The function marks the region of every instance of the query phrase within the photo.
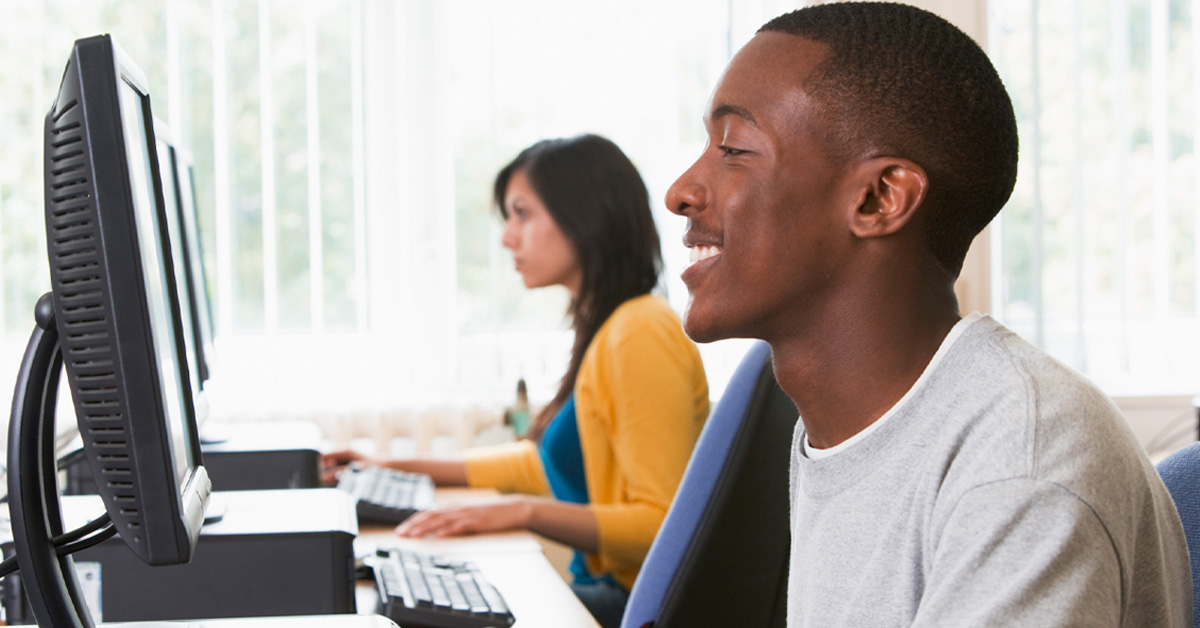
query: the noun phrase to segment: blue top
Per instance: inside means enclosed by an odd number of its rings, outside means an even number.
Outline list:
[[[584,468],[582,451],[576,419],[574,395],[567,399],[544,431],[539,446],[539,452],[552,493],[556,499],[572,503],[585,504],[589,502]]]
[[[539,452],[551,491],[556,499],[570,503],[585,504],[589,503],[581,446],[576,418],[573,394],[565,402],[546,428],[539,444]],[[582,553],[576,550],[569,568],[577,584],[592,584],[596,579],[588,570]]]

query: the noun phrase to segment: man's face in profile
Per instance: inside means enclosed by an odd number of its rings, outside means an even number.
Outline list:
[[[830,157],[821,130],[820,104],[805,90],[805,81],[828,52],[825,45],[781,32],[764,32],[755,36],[733,59],[715,89],[704,119],[709,141],[702,155],[671,187],[665,199],[669,209],[689,219],[684,241],[691,250],[693,263],[681,274],[692,298],[685,314],[685,330],[695,340],[704,342],[733,337],[770,338],[793,331],[828,302],[833,278],[851,240],[841,209],[847,206],[847,191],[838,162]]]

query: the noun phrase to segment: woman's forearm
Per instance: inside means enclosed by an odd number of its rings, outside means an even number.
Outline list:
[[[466,465],[462,459],[448,458],[407,458],[381,461],[381,465],[390,468],[413,473],[421,473],[429,475],[436,486],[467,486]]]
[[[598,530],[595,515],[587,506],[545,498],[527,497],[525,499],[529,506],[527,529],[549,539],[588,553],[595,553],[599,547]]]

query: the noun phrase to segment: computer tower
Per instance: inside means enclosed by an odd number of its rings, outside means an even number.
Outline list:
[[[263,422],[220,423],[207,422],[201,429],[203,461],[216,491],[306,488],[320,488],[320,431],[316,424],[306,421],[267,421]]]
[[[208,511],[221,519],[203,527],[193,559],[188,564],[151,567],[140,561],[118,537],[74,554],[77,573],[86,575],[85,594],[89,588],[99,608],[91,608],[94,619],[106,622],[353,613],[356,609],[353,541],[357,533],[354,501],[346,492],[330,489],[239,491],[214,493]],[[104,512],[98,495],[63,496],[64,519],[69,530]],[[3,593],[10,624],[33,620],[21,595],[19,579],[5,578]]]
[[[216,491],[230,491],[305,488],[320,488],[320,430],[314,423],[303,421],[272,421],[266,422],[221,423],[207,422],[201,430],[203,462]],[[59,465],[64,474],[63,493],[69,495],[84,495],[97,493],[92,472],[79,449],[64,456]]]

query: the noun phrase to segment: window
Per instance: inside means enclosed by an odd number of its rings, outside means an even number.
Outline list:
[[[1021,135],[1021,160],[1016,191],[992,230],[992,288],[995,313],[1005,324],[1082,372],[1112,395],[1194,394],[1200,377],[1195,356],[1200,336],[1198,316],[1200,183],[1196,168],[1200,107],[1196,76],[1200,68],[1195,3],[1178,0],[1113,0],[1105,2],[1017,0],[989,0],[987,46],[1013,97]]]
[[[795,5],[778,1],[683,0],[603,2],[435,0],[121,0],[49,0],[0,6],[0,131],[7,140],[0,147],[0,329],[3,333],[0,374],[13,373],[32,324],[32,305],[47,287],[41,207],[41,124],[73,39],[109,31],[148,75],[155,112],[193,154],[208,274],[216,317],[221,397],[236,415],[305,413],[348,416],[388,406],[470,400],[511,401],[518,376],[528,379],[533,400],[549,398],[566,363],[570,340],[565,325],[566,296],[553,290],[525,291],[499,243],[499,223],[490,206],[491,176],[520,149],[539,139],[594,131],[612,138],[634,159],[651,189],[666,257],[665,283],[670,301],[682,311],[687,293],[677,277],[687,258],[680,241],[684,222],[661,207],[666,188],[700,152],[704,142],[701,118],[707,97],[729,56],[761,23]],[[728,341],[702,347],[716,397],[746,344]]]

